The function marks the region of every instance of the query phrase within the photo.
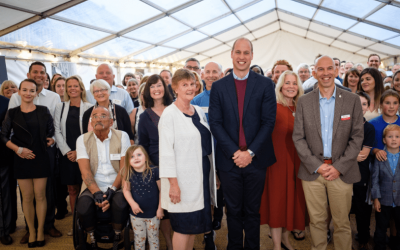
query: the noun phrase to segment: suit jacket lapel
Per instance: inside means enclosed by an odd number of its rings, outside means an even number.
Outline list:
[[[322,139],[321,131],[321,127],[320,112],[319,94],[319,90],[318,88],[314,90],[310,93],[307,95],[313,95],[312,98],[313,113],[314,113],[317,130],[319,134],[319,135]]]
[[[341,112],[342,106],[344,102],[343,97],[341,97],[341,92],[342,90],[340,88],[336,87],[335,106],[334,119],[333,124],[332,139],[332,141],[334,137],[335,139],[335,135],[337,131],[341,117]],[[351,119],[353,119],[352,117]]]
[[[256,83],[256,80],[257,74],[250,70],[249,77],[248,77],[246,89],[244,102],[243,117],[244,117],[247,108],[252,95],[252,92]]]
[[[232,104],[235,115],[238,123],[239,123],[238,105],[236,88],[233,76],[233,74],[231,74],[227,77],[226,78],[225,85],[226,85],[225,89],[227,90],[229,98],[231,99]]]
[[[393,173],[391,169],[390,164],[388,160],[387,159],[384,163],[385,165],[388,169],[389,173],[393,176]],[[396,169],[395,174],[397,174],[398,170],[398,169]],[[398,166],[396,167],[398,168]],[[400,161],[399,162],[400,164]]]

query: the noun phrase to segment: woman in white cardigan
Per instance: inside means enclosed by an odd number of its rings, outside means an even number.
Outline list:
[[[73,211],[76,198],[80,191],[82,179],[78,164],[76,161],[76,140],[82,133],[82,116],[86,110],[93,106],[93,105],[86,101],[86,92],[83,84],[79,76],[71,76],[65,80],[64,97],[64,103],[57,104],[55,111],[54,126],[55,124],[55,138],[58,147],[61,152],[62,156],[59,160],[61,184],[68,185],[68,190],[70,198],[70,202],[71,210]]]
[[[205,115],[201,107],[189,105],[195,94],[196,88],[194,75],[186,69],[178,69],[172,79],[172,87],[177,97],[176,101],[165,109],[160,119],[158,127],[159,131],[159,149],[161,189],[161,206],[169,212],[172,229],[174,230],[173,241],[174,250],[193,250],[194,239],[196,234],[212,232],[212,226],[211,203],[216,205],[216,177],[212,154],[213,141]],[[212,240],[212,236],[208,240]]]

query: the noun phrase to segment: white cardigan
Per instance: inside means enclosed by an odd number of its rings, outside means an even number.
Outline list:
[[[173,103],[164,110],[158,125],[159,133],[159,176],[161,180],[161,207],[172,213],[183,212],[191,212],[200,210],[204,208],[203,181],[202,146],[200,133],[193,123],[191,118],[185,116]],[[209,156],[211,165],[210,174],[210,183],[211,203],[216,205],[216,179],[214,159],[214,149],[213,153]],[[181,203],[173,204],[169,196],[170,184],[168,178],[177,178],[181,194]],[[209,129],[206,117],[203,110],[199,107],[194,105],[202,124]]]
[[[62,111],[63,103],[59,103],[56,105],[55,112],[54,122],[55,132],[55,139],[56,143],[62,154],[62,155],[66,155],[71,150],[67,144],[66,139],[66,120],[67,118],[70,105],[70,101],[66,101],[65,103],[64,101],[64,109],[61,121],[60,120],[61,115]],[[79,120],[79,124],[81,133],[82,135],[82,119],[84,112],[94,105],[88,102],[83,102],[82,99],[80,105]]]

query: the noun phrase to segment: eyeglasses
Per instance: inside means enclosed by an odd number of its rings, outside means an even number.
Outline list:
[[[93,91],[93,94],[96,95],[100,93],[101,91],[101,93],[105,93],[107,91],[108,93],[108,89],[101,89],[99,90]]]
[[[201,68],[198,67],[186,66],[187,69],[195,71],[199,70]]]
[[[92,119],[98,120],[96,119],[104,120],[109,118],[109,116],[103,115],[99,116],[96,115],[92,116]]]

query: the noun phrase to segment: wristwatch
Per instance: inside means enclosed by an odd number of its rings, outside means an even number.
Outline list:
[[[114,186],[113,185],[110,189],[114,190],[115,193],[117,190],[118,189]]]
[[[247,150],[252,158],[253,157],[255,156],[255,154],[253,153],[254,152],[249,149],[247,149]]]

